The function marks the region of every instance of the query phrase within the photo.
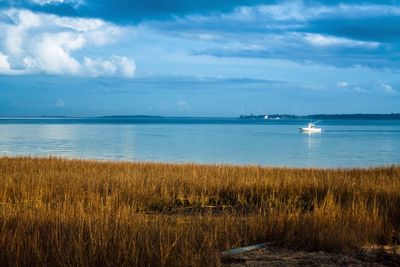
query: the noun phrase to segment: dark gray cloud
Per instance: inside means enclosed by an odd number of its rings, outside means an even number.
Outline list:
[[[287,40],[280,40],[278,44],[265,43],[265,46],[261,45],[246,46],[246,45],[229,48],[220,48],[197,50],[191,52],[195,55],[210,55],[218,57],[233,57],[252,58],[279,59],[288,60],[305,64],[311,64],[330,65],[338,67],[352,67],[361,66],[385,70],[400,71],[400,49],[396,46],[394,50],[392,45],[389,49],[384,45],[380,44],[375,47],[375,43],[366,43],[354,41],[346,39],[334,38],[330,39],[326,37],[318,35],[311,36],[318,41],[314,42],[306,40],[307,36],[302,39],[298,39],[292,42],[293,38],[287,37],[281,37]],[[316,43],[320,40],[321,44]]]
[[[400,6],[381,2],[371,3],[357,1],[351,3],[322,5],[322,1],[310,3],[306,1],[287,1],[280,4],[237,8],[234,12],[209,16],[196,15],[165,22],[151,22],[152,26],[170,34],[198,37],[210,37],[210,44],[205,48],[194,48],[191,52],[195,55],[210,55],[218,57],[236,57],[284,59],[297,62],[312,63],[342,67],[351,67],[359,65],[373,68],[388,69],[398,71],[400,67]]]
[[[21,0],[17,1],[11,0],[0,0],[0,8],[6,8],[10,7],[25,8],[37,11],[66,16],[93,17],[101,18],[118,23],[135,23],[145,20],[161,20],[170,19],[174,16],[184,16],[190,14],[200,14],[221,13],[230,12],[236,7],[241,6],[270,5],[290,1],[268,0],[223,0],[219,1],[209,0],[131,0],[66,0],[62,1],[40,0]],[[392,5],[399,4],[400,0],[351,0],[347,1],[327,0],[322,0],[318,1],[312,0],[306,0],[302,2],[317,5],[323,5],[328,6],[342,4],[385,4]]]
[[[185,0],[145,0],[135,0],[131,1],[125,0],[88,0],[84,1],[74,0],[60,2],[58,1],[23,0],[21,1],[0,1],[0,8],[12,7],[27,8],[36,11],[66,16],[95,17],[100,18],[119,23],[136,23],[148,19],[159,19],[161,20],[170,18],[173,16],[180,16],[190,14],[204,14],[214,12],[230,12],[234,7],[243,5],[270,4],[278,1],[270,0],[271,1],[256,0],[225,0],[221,1],[205,0],[193,0],[189,1]]]
[[[302,30],[308,32],[324,33],[332,35],[367,41],[378,41],[388,43],[397,43],[400,39],[400,13],[396,16],[383,16],[379,15],[361,18],[340,18],[342,17],[319,19],[310,21]]]

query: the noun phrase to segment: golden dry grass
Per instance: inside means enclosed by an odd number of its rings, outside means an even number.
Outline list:
[[[389,242],[391,230],[400,230],[400,167],[340,170],[269,168],[246,166],[140,163],[117,163],[45,158],[10,158],[2,157],[0,163],[0,266],[220,266],[220,252],[232,247],[274,240],[281,246],[314,250],[343,251],[369,244],[385,244]]]

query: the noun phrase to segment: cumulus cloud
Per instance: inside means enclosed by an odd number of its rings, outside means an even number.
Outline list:
[[[9,57],[6,55],[0,52],[0,74],[11,75],[23,74],[25,73],[24,70],[16,70],[12,69],[11,65],[9,61]]]
[[[17,73],[42,73],[58,75],[76,75],[101,76],[119,76],[129,78],[133,77],[135,72],[135,64],[132,59],[122,56],[113,56],[109,58],[101,59],[88,56],[78,57],[76,52],[85,53],[90,48],[102,46],[112,43],[121,36],[122,28],[98,19],[70,18],[31,12],[27,10],[11,9],[0,11],[13,23],[0,22],[0,29],[4,38],[0,41],[1,63],[0,73],[7,74],[12,72]]]
[[[127,78],[131,78],[134,76],[136,67],[134,61],[126,57],[113,56],[110,60],[97,59],[93,59],[88,57],[85,57],[83,66],[85,71],[87,75],[96,77],[101,76],[121,76]]]
[[[366,93],[368,92],[366,89],[362,88],[366,86],[356,83],[352,83],[345,81],[341,81],[336,84],[337,89],[338,88],[349,92]]]
[[[5,55],[1,53],[0,54],[0,73],[6,73],[10,71],[11,69],[10,65],[8,61],[8,57]]]

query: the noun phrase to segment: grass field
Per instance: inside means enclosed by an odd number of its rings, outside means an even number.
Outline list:
[[[4,158],[0,159],[0,266],[220,266],[220,252],[233,247],[268,241],[277,241],[278,246],[311,250],[344,251],[370,244],[386,244],[390,242],[390,235],[393,230],[400,231],[400,167],[340,170],[269,168],[246,166],[140,163],[119,163],[43,158]]]

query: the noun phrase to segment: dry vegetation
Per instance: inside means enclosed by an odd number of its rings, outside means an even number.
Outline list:
[[[219,252],[232,247],[267,241],[276,240],[280,246],[313,250],[344,251],[368,244],[385,244],[389,242],[391,230],[400,230],[400,167],[342,170],[301,169],[196,165],[189,164],[107,163],[49,158],[45,159],[23,158],[0,158],[0,266],[220,266]]]

